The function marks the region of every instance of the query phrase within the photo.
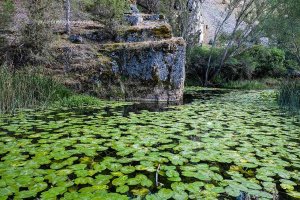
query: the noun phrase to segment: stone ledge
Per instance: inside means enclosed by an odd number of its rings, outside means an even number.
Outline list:
[[[99,45],[99,51],[107,52],[111,52],[121,50],[136,50],[140,49],[140,50],[144,49],[151,48],[154,50],[172,50],[172,47],[177,46],[186,46],[185,40],[183,38],[179,37],[177,38],[173,38],[164,40],[156,41],[134,42],[136,43],[111,43],[103,44]]]
[[[172,29],[170,25],[165,23],[155,23],[149,22],[151,23],[144,23],[140,25],[134,26],[125,27],[119,32],[119,36],[117,37],[116,42],[133,42],[152,41],[166,39],[171,39],[172,37]]]

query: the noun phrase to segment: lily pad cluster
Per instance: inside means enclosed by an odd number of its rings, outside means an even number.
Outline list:
[[[14,115],[0,116],[0,199],[67,199],[99,199],[103,200],[124,199],[144,199],[148,200],[177,199],[234,199],[243,193],[261,199],[272,199],[275,194],[285,199],[300,199],[300,122],[280,112],[276,104],[270,103],[268,92],[233,92],[219,93],[213,98],[198,99],[189,104],[178,106],[164,112],[155,112],[143,111],[123,116],[122,103],[103,102],[98,108],[72,109],[37,111],[30,110]],[[202,89],[192,88],[186,91],[191,94],[198,94]]]

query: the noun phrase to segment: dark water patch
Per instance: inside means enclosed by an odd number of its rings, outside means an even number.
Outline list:
[[[209,100],[210,100],[216,97],[219,97],[223,95],[232,92],[229,90],[201,90],[199,91],[189,91],[184,94],[183,103],[184,104],[189,104],[195,101],[200,100],[204,100],[202,101]]]

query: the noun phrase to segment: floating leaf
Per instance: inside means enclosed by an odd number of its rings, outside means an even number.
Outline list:
[[[163,188],[159,190],[157,195],[162,199],[170,199],[173,195],[173,191],[169,189]]]
[[[123,185],[119,187],[117,187],[116,192],[121,193],[125,193],[129,191],[129,187],[127,185]]]
[[[150,191],[146,188],[142,188],[138,189],[134,189],[130,191],[134,194],[132,195],[139,196],[146,196],[149,192]]]

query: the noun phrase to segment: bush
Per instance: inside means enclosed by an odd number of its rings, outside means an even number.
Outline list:
[[[229,57],[225,62],[223,67],[220,72],[217,76],[213,76],[217,69],[223,52],[223,48],[217,48],[211,49],[205,46],[201,47],[195,47],[191,49],[188,55],[188,78],[195,79],[195,75],[203,81],[204,79],[210,55],[211,55],[211,66],[209,77],[214,77],[213,83],[215,83],[217,78],[223,82],[242,80],[250,80],[253,78],[280,77],[285,76],[287,71],[286,67],[291,65],[295,66],[294,69],[296,68],[295,62],[290,61],[288,62],[285,61],[285,52],[277,48],[272,47],[258,46],[258,45],[251,48],[240,54],[233,57]]]
[[[104,24],[104,27],[103,34],[108,35],[108,38],[113,39],[117,36],[117,34],[120,24],[122,24],[123,20],[122,19],[126,10],[128,9],[129,11],[127,0],[92,0],[86,7],[87,12],[91,13],[92,17],[93,20],[98,21],[103,24]]]
[[[95,1],[89,3],[87,6],[87,11],[91,12],[93,15],[95,20],[101,21],[101,22],[105,23],[109,23],[112,21],[123,19],[122,18],[126,10],[127,8],[128,10],[128,4],[127,0],[93,0]]]
[[[50,52],[50,45],[54,38],[54,35],[51,30],[50,21],[56,19],[53,13],[53,1],[47,0],[29,0],[25,1],[21,4],[26,10],[26,15],[29,20],[24,20],[22,27],[18,27],[18,34],[14,34],[15,39],[11,43],[4,46],[2,50],[0,49],[1,58],[2,62],[1,64],[5,63],[10,66],[14,68],[18,68],[23,67],[29,65],[39,65],[51,62],[52,56]],[[49,18],[49,13],[51,13],[51,18]]]
[[[250,79],[252,78],[256,68],[257,64],[254,58],[246,52],[245,54],[239,55],[234,58],[230,58],[226,61],[224,66],[222,70],[221,69],[221,74],[220,76],[222,77],[223,81],[228,81],[239,80]]]
[[[257,64],[256,66],[255,73],[255,77],[259,77],[260,78],[269,76],[273,77],[277,77],[282,76],[285,72],[284,61],[285,63],[285,53],[283,50],[273,47],[266,47],[261,45],[257,45],[252,47],[252,48],[248,50],[249,55],[250,55],[255,59]]]
[[[7,50],[8,42],[6,36],[1,34],[4,33],[5,33],[7,28],[12,21],[13,14],[15,9],[14,6],[14,4],[12,0],[5,0],[1,2],[0,3],[0,65],[2,65],[5,61],[5,55]]]
[[[210,68],[212,69],[209,71],[213,72],[216,69],[220,62],[220,55],[222,51],[222,49],[218,48],[214,48],[212,49],[206,46],[196,46],[189,50],[188,54],[188,58],[187,73],[190,78],[194,78],[195,75],[203,82],[205,78],[205,75],[210,56],[211,54],[211,63]]]
[[[14,11],[15,10],[13,1],[11,0],[2,0],[4,1],[0,2],[0,30],[5,28],[11,23],[12,19],[12,15]]]
[[[296,113],[300,113],[300,79],[288,79],[283,82],[282,83],[279,90],[278,101],[279,105],[283,108],[293,112]]]
[[[64,97],[70,96],[71,92],[64,87],[53,80],[53,79],[42,76],[30,70],[25,71],[25,69],[21,71],[11,72],[7,67],[1,66],[0,67],[0,113],[12,113],[19,109],[24,108],[32,108],[38,106],[47,106],[56,101]]]

